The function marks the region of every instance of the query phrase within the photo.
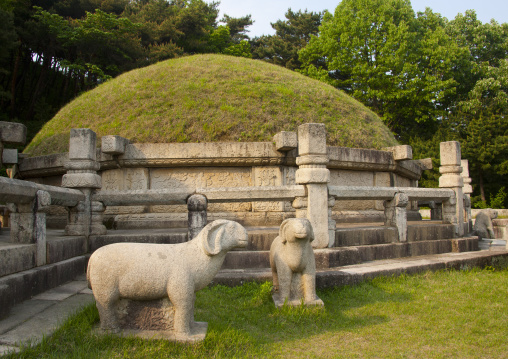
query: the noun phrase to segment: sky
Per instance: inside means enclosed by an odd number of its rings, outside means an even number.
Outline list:
[[[220,19],[224,13],[234,17],[239,17],[251,14],[254,24],[248,28],[248,35],[252,38],[256,36],[267,35],[273,35],[275,32],[270,25],[271,22],[275,22],[280,19],[285,19],[285,14],[290,7],[293,11],[306,10],[315,12],[322,11],[326,9],[333,13],[340,0],[227,0],[220,0]],[[493,19],[500,23],[508,22],[508,0],[412,0],[411,2],[414,12],[424,11],[426,7],[429,7],[435,12],[439,13],[450,20],[454,18],[458,13],[463,13],[467,10],[472,9],[476,11],[478,19],[483,22],[489,22]]]

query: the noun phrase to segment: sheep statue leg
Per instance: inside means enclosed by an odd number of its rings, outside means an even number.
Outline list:
[[[291,290],[292,272],[288,265],[279,260],[276,267],[276,271],[278,279],[277,278],[278,284],[278,296],[276,292],[274,299],[276,306],[282,306],[285,302],[289,303],[290,299]]]

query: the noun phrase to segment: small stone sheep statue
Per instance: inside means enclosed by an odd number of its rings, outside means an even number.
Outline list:
[[[490,239],[494,239],[495,237],[492,220],[496,218],[498,214],[497,211],[490,209],[486,209],[479,212],[476,217],[474,227],[473,229],[478,236],[481,241],[484,238]]]
[[[279,236],[275,238],[270,249],[270,262],[273,278],[274,292],[273,299],[276,306],[281,307],[285,304],[297,306],[303,303],[307,305],[315,305],[324,306],[322,300],[317,297],[315,289],[315,262],[314,253],[311,244],[314,238],[312,227],[310,221],[306,219],[288,219],[282,222],[279,232]]]
[[[173,332],[169,338],[181,341],[202,340],[206,334],[207,324],[194,322],[194,311],[195,293],[208,285],[222,266],[227,252],[234,248],[247,246],[248,238],[245,228],[236,222],[224,220],[217,220],[207,225],[193,240],[183,243],[173,244],[118,243],[105,246],[94,252],[89,260],[87,274],[88,285],[92,289],[101,320],[101,329],[108,332],[121,332],[118,315],[119,300],[152,301],[168,298],[174,309]]]

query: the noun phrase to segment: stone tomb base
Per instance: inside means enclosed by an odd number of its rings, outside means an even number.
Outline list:
[[[113,334],[121,336],[133,336],[145,339],[160,339],[172,341],[187,342],[196,342],[204,340],[207,332],[208,323],[204,322],[195,322],[191,329],[192,333],[188,336],[174,333],[174,308],[169,298],[160,300],[140,301],[125,299],[120,299],[115,308],[121,331]],[[98,333],[106,333],[98,329]]]

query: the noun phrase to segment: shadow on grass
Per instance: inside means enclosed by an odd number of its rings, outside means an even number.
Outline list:
[[[91,330],[100,321],[95,305],[88,306],[70,319],[49,338],[43,340],[41,344],[33,347],[25,347],[20,354],[12,354],[5,358],[111,358],[124,357],[135,358],[200,357],[257,357],[266,356],[265,348],[271,344],[279,342],[297,340],[331,331],[349,331],[362,327],[382,324],[390,319],[376,312],[371,315],[348,314],[350,310],[380,302],[403,302],[411,300],[411,295],[401,290],[390,293],[382,288],[383,281],[375,280],[357,285],[323,290],[317,293],[324,302],[326,308],[314,307],[285,307],[277,309],[271,300],[271,283],[247,283],[240,287],[233,288],[218,286],[207,288],[197,293],[195,316],[196,320],[209,322],[207,337],[204,342],[193,344],[172,343],[163,340],[151,341],[134,338],[122,338],[107,335],[99,336]]]

